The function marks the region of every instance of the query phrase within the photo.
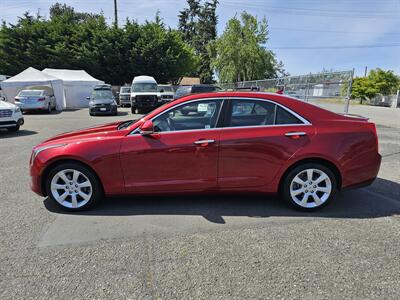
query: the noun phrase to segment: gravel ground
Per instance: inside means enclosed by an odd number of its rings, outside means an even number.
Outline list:
[[[398,126],[400,109],[395,111],[387,109],[389,118],[381,117],[385,112],[380,107],[378,112],[371,109],[367,112],[376,118],[383,162],[379,177],[371,187],[340,193],[326,209],[311,215],[293,211],[276,198],[236,196],[126,198],[105,200],[96,210],[78,214],[65,214],[45,199],[40,198],[29,190],[28,160],[33,146],[43,140],[58,133],[115,120],[132,118],[127,109],[121,109],[119,117],[89,117],[87,110],[71,111],[51,115],[35,114],[25,115],[26,123],[18,134],[0,133],[0,299],[27,299],[31,298],[76,299],[110,298],[145,299],[243,299],[310,298],[314,299],[341,298],[400,299],[400,131]]]

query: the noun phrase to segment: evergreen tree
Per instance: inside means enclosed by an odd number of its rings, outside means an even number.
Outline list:
[[[218,0],[206,1],[204,5],[201,5],[199,0],[187,0],[189,7],[181,11],[179,15],[179,28],[183,35],[184,40],[188,43],[195,49],[196,53],[199,57],[200,62],[197,70],[191,74],[195,76],[199,76],[202,82],[207,83],[213,82],[213,73],[211,65],[211,60],[209,48],[209,44],[216,38],[217,34],[216,27],[218,22],[218,18],[216,14],[216,9],[218,4]]]

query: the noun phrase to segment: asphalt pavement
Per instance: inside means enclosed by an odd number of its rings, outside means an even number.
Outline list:
[[[379,177],[371,187],[338,193],[331,204],[318,213],[304,213],[293,211],[277,197],[245,196],[224,196],[134,197],[105,199],[97,209],[86,212],[70,214],[61,211],[47,199],[41,198],[29,190],[28,162],[32,147],[45,139],[62,132],[108,122],[133,118],[128,109],[121,109],[118,117],[89,117],[87,109],[60,113],[24,115],[26,122],[19,134],[0,131],[0,299],[101,299],[261,299],[294,298],[324,299],[329,298],[400,299],[400,140],[400,109],[380,108],[378,113],[370,108],[367,113],[377,116],[380,150],[383,160]]]

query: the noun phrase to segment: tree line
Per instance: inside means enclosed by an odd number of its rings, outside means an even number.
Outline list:
[[[116,85],[130,82],[134,76],[144,74],[154,76],[158,82],[176,82],[180,76],[191,76],[200,77],[203,83],[210,83],[217,79],[223,82],[269,78],[285,74],[282,63],[277,62],[274,53],[265,47],[268,37],[267,20],[258,21],[256,17],[243,12],[240,19],[235,16],[227,24],[221,36],[217,38],[218,17],[216,13],[218,0],[187,0],[187,7],[178,13],[178,29],[173,29],[165,25],[159,13],[151,20],[140,24],[136,21],[127,19],[124,25],[118,28],[115,24],[108,24],[103,15],[78,12],[72,7],[65,4],[57,3],[51,6],[48,19],[40,15],[32,15],[27,12],[14,24],[9,24],[3,21],[0,28],[0,74],[15,75],[30,66],[39,69],[49,68],[84,69],[94,77]]]

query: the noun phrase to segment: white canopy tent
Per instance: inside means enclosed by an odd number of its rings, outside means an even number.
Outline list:
[[[34,68],[30,67],[15,76],[1,82],[0,84],[7,101],[13,103],[15,97],[21,90],[26,89],[30,87],[37,86],[46,86],[51,87],[54,93],[56,100],[56,110],[62,110],[65,106],[65,97],[63,84],[62,80],[48,74],[46,74]]]
[[[104,82],[97,79],[93,77],[83,70],[51,69],[47,68],[42,71],[45,75],[54,77],[63,81],[66,108],[77,108],[88,107],[88,100],[85,98],[89,97],[94,87],[99,84],[104,84]]]

